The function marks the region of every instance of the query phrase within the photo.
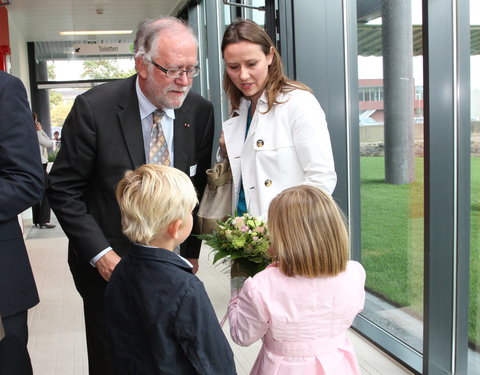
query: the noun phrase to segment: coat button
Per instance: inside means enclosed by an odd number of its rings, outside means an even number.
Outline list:
[[[270,187],[272,185],[272,181],[269,179],[265,180],[265,183],[264,183],[266,187]]]
[[[257,147],[262,147],[264,145],[264,141],[262,139],[258,139],[256,143]]]

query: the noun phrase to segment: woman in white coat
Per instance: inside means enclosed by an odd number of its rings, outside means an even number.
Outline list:
[[[300,82],[289,80],[284,74],[280,56],[266,32],[252,20],[237,19],[230,24],[224,34],[221,48],[225,65],[224,88],[229,98],[233,117],[222,124],[223,131],[219,141],[219,159],[229,158],[233,176],[232,211],[240,215],[246,212],[266,218],[270,201],[284,189],[301,184],[308,184],[316,186],[331,194],[336,186],[336,176],[330,140],[324,112],[309,88]]]
[[[51,210],[46,193],[44,191],[42,198],[42,200],[32,207],[32,218],[33,224],[41,229],[44,228],[50,229],[55,228],[55,225],[50,223]],[[47,184],[48,148],[53,147],[53,142],[43,130],[41,123],[38,120],[38,116],[34,111],[32,115],[39,143],[42,165],[45,172],[45,184]]]

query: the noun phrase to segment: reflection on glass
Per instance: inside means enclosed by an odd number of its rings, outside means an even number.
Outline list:
[[[358,56],[361,169],[361,258],[367,273],[367,303],[362,315],[384,330],[418,351],[422,353],[423,339],[423,243],[424,221],[423,185],[424,179],[423,148],[423,85],[421,25],[421,2],[376,2],[357,0],[359,58]]]
[[[265,20],[265,10],[260,10],[257,8],[263,8],[265,5],[265,0],[246,0],[241,2],[246,7],[236,7],[231,5],[227,5],[233,10],[236,15],[231,18],[233,19],[239,16],[246,19],[250,19],[262,26],[264,26]]]
[[[471,184],[470,249],[470,286],[469,309],[469,327],[468,336],[469,340],[468,371],[469,374],[480,374],[480,312],[479,308],[480,298],[480,72],[478,68],[480,65],[480,2],[470,1],[471,49],[470,64],[471,94]]]
[[[65,81],[88,80],[118,79],[132,76],[136,73],[133,56],[126,58],[116,58],[106,57],[103,59],[87,60],[89,59],[81,59],[74,57],[68,60],[64,60],[46,61],[46,72],[48,81]]]

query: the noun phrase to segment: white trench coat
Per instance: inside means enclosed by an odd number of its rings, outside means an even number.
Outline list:
[[[259,100],[246,139],[245,134],[248,108],[251,102],[242,98],[236,117],[231,118],[222,124],[227,151],[231,166],[233,178],[232,201],[232,213],[236,208],[242,179],[248,211],[253,215],[266,219],[271,200],[282,191],[287,188],[301,184],[308,184],[316,186],[331,194],[336,186],[336,176],[329,134],[324,112],[313,94],[304,90],[296,89],[290,92],[281,94],[277,98],[280,104],[275,104],[268,113],[264,113],[267,109],[267,100],[264,92]]]

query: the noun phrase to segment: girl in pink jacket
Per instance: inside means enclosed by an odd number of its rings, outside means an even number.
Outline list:
[[[349,243],[347,230],[342,214],[332,198],[320,189],[312,186],[301,185],[284,190],[271,202],[268,213],[268,224],[270,233],[272,254],[276,261],[266,269],[246,281],[240,293],[235,293],[229,304],[228,315],[232,339],[239,345],[248,346],[262,338],[263,344],[250,374],[275,375],[359,375],[360,371],[352,344],[345,335],[356,315],[363,309],[365,296],[364,288],[365,271],[357,261],[349,261]]]

